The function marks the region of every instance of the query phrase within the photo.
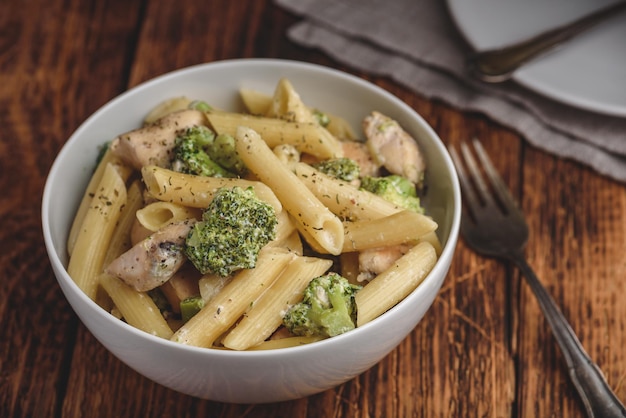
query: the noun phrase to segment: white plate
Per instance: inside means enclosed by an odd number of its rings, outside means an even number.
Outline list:
[[[573,39],[557,49],[529,63],[514,73],[513,79],[522,85],[542,95],[572,106],[604,114],[626,117],[626,13],[620,13]],[[615,0],[447,0],[450,12],[460,31],[475,50],[496,48],[525,38],[576,19],[595,10],[616,2]]]

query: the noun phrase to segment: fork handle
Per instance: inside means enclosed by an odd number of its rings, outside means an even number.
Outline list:
[[[521,271],[536,297],[541,308],[552,330],[565,358],[570,377],[576,388],[585,406],[588,416],[599,418],[626,417],[626,409],[609,386],[599,368],[591,359],[585,351],[574,332],[557,305],[537,277],[533,270],[527,262],[522,254],[517,254],[511,258]]]
[[[497,83],[505,81],[511,78],[513,72],[526,63],[537,56],[555,47],[626,8],[626,3],[618,2],[581,18],[569,24],[547,31],[520,43],[503,48],[479,52],[470,57],[470,69],[477,77],[486,82]]]

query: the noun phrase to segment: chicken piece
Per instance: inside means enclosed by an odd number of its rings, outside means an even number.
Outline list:
[[[375,162],[366,144],[361,142],[353,141],[342,141],[342,146],[345,158],[349,158],[357,162],[360,168],[360,176],[370,176],[375,177],[379,176],[380,165]]]
[[[205,124],[206,120],[203,112],[196,110],[184,110],[169,114],[151,124],[116,137],[112,142],[110,147],[113,153],[135,169],[140,170],[143,166],[154,165],[161,167],[166,167],[170,164],[171,154],[174,147],[177,135],[180,130],[193,126]]]
[[[398,245],[364,250],[359,253],[359,269],[360,273],[357,277],[357,282],[369,281],[392,266],[395,261],[396,261],[405,254],[412,248],[412,245],[402,244]]]
[[[195,220],[187,220],[170,224],[151,235],[111,262],[107,268],[106,272],[119,278],[139,291],[146,291],[156,288],[169,280],[178,270],[186,260],[183,247],[185,240]]]
[[[394,120],[378,112],[375,111],[364,119],[363,124],[364,131],[367,139],[366,143],[375,161],[386,168],[390,172],[407,178],[414,184],[420,184],[422,179],[425,168],[425,162],[415,140]]]

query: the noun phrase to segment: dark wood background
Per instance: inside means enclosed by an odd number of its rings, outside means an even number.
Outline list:
[[[230,405],[201,400],[171,391],[138,375],[107,352],[80,323],[62,295],[48,262],[41,234],[40,203],[45,177],[57,152],[80,123],[103,104],[132,86],[168,71],[195,64],[234,58],[261,57],[294,59],[326,65],[364,77],[400,97],[422,115],[448,145],[477,136],[482,141],[527,214],[532,233],[526,255],[621,399],[626,401],[626,321],[625,284],[626,194],[623,185],[598,175],[583,166],[548,155],[528,146],[521,137],[477,114],[466,114],[408,91],[387,79],[371,77],[342,66],[318,52],[294,46],[285,36],[286,29],[298,19],[265,0],[164,1],[2,0],[0,7],[0,315],[0,417],[290,417],[583,417],[582,407],[567,376],[561,356],[533,297],[514,268],[476,255],[460,241],[452,269],[436,301],[419,326],[383,361],[357,378],[324,393],[296,401],[263,405]]]

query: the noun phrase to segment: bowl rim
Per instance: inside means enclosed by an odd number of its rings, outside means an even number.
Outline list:
[[[325,346],[339,345],[345,339],[349,339],[355,333],[366,333],[391,312],[399,309],[408,304],[421,293],[420,289],[436,275],[446,276],[448,267],[441,261],[447,259],[451,260],[457,243],[461,216],[461,192],[457,174],[451,158],[440,137],[421,115],[401,99],[379,86],[358,76],[325,65],[287,59],[263,58],[242,58],[222,60],[198,64],[173,70],[139,83],[111,99],[86,118],[71,134],[56,155],[47,175],[42,196],[41,216],[44,241],[50,263],[55,270],[61,273],[63,282],[70,287],[82,302],[92,308],[95,314],[109,322],[113,322],[140,338],[175,349],[181,349],[200,354],[210,354],[218,357],[269,357],[288,354],[303,353]],[[319,72],[350,82],[384,97],[404,112],[417,119],[433,140],[445,163],[446,169],[450,174],[453,201],[457,203],[454,207],[450,229],[441,253],[435,265],[418,287],[392,308],[370,322],[347,333],[319,341],[298,346],[265,350],[224,350],[186,345],[152,335],[116,318],[102,308],[85,294],[70,277],[65,266],[58,255],[52,238],[49,218],[53,181],[61,166],[61,162],[81,133],[95,119],[130,96],[149,88],[153,85],[165,82],[169,79],[193,72],[219,67],[250,65],[286,66],[295,69]]]

